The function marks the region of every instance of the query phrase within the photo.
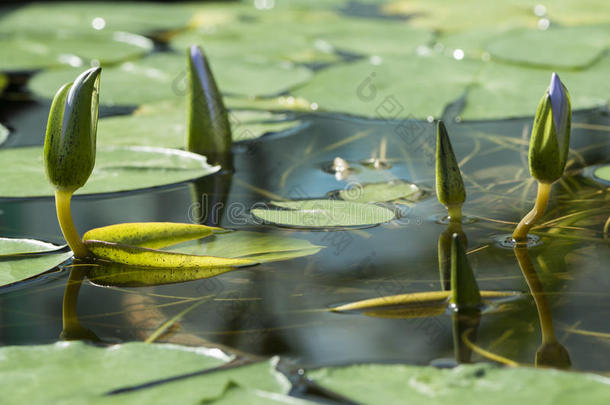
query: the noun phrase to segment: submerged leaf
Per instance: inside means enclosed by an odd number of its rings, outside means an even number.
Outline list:
[[[332,308],[332,312],[358,312],[368,316],[386,318],[414,318],[436,316],[445,312],[451,296],[451,291],[433,291],[431,292],[421,292],[388,296],[373,298],[346,304]],[[517,293],[510,292],[488,291],[481,291],[481,297],[487,300],[501,299],[505,298],[518,297]]]
[[[93,240],[86,240],[85,245],[93,254],[96,258],[122,264],[129,266],[161,268],[180,268],[185,269],[247,266],[257,264],[257,262],[249,259],[238,259],[208,256],[194,255],[163,251],[134,246],[124,245],[108,242]]]
[[[323,387],[355,400],[362,404],[404,404],[407,397],[411,403],[432,404],[436,405],[451,404],[461,405],[488,404],[514,405],[515,403],[562,404],[587,403],[604,403],[610,394],[610,379],[594,374],[548,370],[538,370],[531,368],[503,368],[487,364],[469,365],[460,365],[451,369],[405,365],[375,364],[323,368],[308,372],[307,376]]]
[[[170,149],[139,147],[107,147],[97,149],[96,165],[86,185],[75,194],[87,194],[108,193],[140,189],[177,183],[211,174],[219,170],[218,166],[213,167],[207,164],[205,157],[184,151]],[[42,148],[38,147],[0,149],[0,159],[3,163],[0,167],[0,196],[10,198],[52,196],[54,192],[45,177],[42,159]]]
[[[49,270],[59,265],[72,257],[72,252],[59,251],[60,247],[52,244],[31,239],[0,238],[0,286],[8,285],[36,276]]]
[[[227,393],[228,387],[236,386],[249,392],[245,403],[251,403],[250,398],[258,399],[260,394],[270,399],[277,395],[286,395],[290,387],[288,380],[274,368],[278,359],[265,360],[253,363],[231,367],[227,365],[232,358],[217,349],[200,347],[196,348],[165,344],[128,343],[106,347],[100,347],[80,342],[62,342],[56,344],[32,346],[7,346],[0,348],[0,391],[12,393],[3,399],[3,404],[43,403],[148,404],[176,403],[185,404],[197,404],[219,400]],[[108,393],[119,389],[143,385],[152,383],[140,389],[109,395]],[[227,369],[213,370],[217,367],[227,367]],[[188,375],[202,371],[201,375]]]
[[[234,267],[220,267],[170,268],[143,267],[129,266],[123,264],[103,261],[98,261],[88,268],[87,277],[95,284],[103,286],[126,287],[135,287],[154,286],[185,282],[209,278],[234,270]]]
[[[154,249],[162,248],[195,239],[203,238],[210,235],[215,231],[222,231],[222,228],[212,227],[197,224],[158,222],[149,222],[147,223],[124,223],[93,229],[84,234],[83,240],[95,240]]]
[[[270,202],[275,206],[283,209],[256,208],[251,211],[253,215],[267,222],[283,225],[312,228],[340,227],[374,225],[395,219],[395,213],[391,210],[377,205],[338,200],[300,200],[302,201]]]

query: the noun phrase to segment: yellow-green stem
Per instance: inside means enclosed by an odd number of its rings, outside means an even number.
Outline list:
[[[538,182],[538,190],[534,208],[529,213],[525,215],[515,229],[512,236],[516,242],[527,242],[527,234],[535,222],[539,220],[544,213],[547,207],[552,183],[546,183]]]
[[[72,192],[69,191],[55,190],[55,198],[57,217],[63,234],[66,241],[73,252],[75,257],[82,258],[90,256],[90,252],[85,246],[80,236],[75,228],[72,217],[70,207]]]
[[[458,205],[454,205],[450,206],[447,207],[449,216],[449,221],[452,222],[461,222],[462,220],[462,206],[463,205],[459,204]]]

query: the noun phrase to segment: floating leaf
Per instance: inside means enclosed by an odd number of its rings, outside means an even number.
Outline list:
[[[602,166],[594,170],[594,176],[598,178],[606,181],[610,181],[610,165],[605,165],[607,166]]]
[[[119,31],[132,32],[140,34],[152,34],[156,32],[180,28],[186,26],[191,16],[192,10],[184,5],[136,2],[89,2],[85,3],[65,2],[55,2],[51,4],[41,3],[32,3],[24,5],[4,15],[0,22],[0,33],[22,33],[44,35],[51,33],[59,33],[63,35],[80,35],[108,31],[112,32]]]
[[[235,269],[234,267],[207,267],[185,268],[181,267],[173,268],[166,268],[144,267],[128,266],[123,264],[103,261],[96,261],[96,263],[88,268],[87,276],[94,284],[103,286],[126,287],[138,287],[162,285],[192,281],[213,277]]]
[[[342,200],[365,203],[382,202],[387,202],[400,200],[415,201],[423,195],[421,189],[415,184],[399,180],[380,183],[371,183],[340,190],[338,194]]]
[[[561,403],[567,404],[578,403],[603,403],[610,394],[610,379],[592,374],[560,371],[547,369],[541,370],[530,368],[502,368],[487,364],[469,365],[460,365],[451,369],[398,365],[367,364],[353,366],[324,368],[306,373],[308,377],[321,386],[364,404],[404,404],[407,397],[411,403],[439,404],[479,404],[488,403],[512,405],[516,403],[538,403],[542,404]]]
[[[409,117],[427,118],[429,116],[440,117],[445,105],[459,98],[470,83],[474,81],[476,72],[480,69],[480,63],[467,60],[460,61],[440,55],[425,57],[419,56],[403,57],[383,56],[379,58],[334,66],[317,73],[313,79],[293,92],[296,95],[318,104],[320,109],[383,119],[399,119]]]
[[[106,348],[90,345],[80,342],[62,342],[57,344],[33,346],[7,346],[0,348],[0,390],[12,393],[3,399],[5,404],[40,403],[74,403],[150,404],[169,403],[194,404],[221,399],[233,385],[248,392],[253,399],[267,398],[273,404],[274,395],[282,396],[287,394],[290,384],[284,376],[275,370],[276,359],[215,371],[216,367],[226,367],[230,358],[217,349],[195,348],[164,344],[127,343]],[[162,381],[138,390],[108,395],[112,391]],[[210,370],[204,374],[186,377],[191,373],[199,372]],[[184,377],[165,381],[180,376]],[[249,398],[244,403],[251,403]]]
[[[93,240],[86,240],[85,245],[96,258],[122,264],[129,266],[142,267],[163,268],[167,269],[174,268],[188,269],[201,268],[235,267],[253,265],[258,262],[247,259],[238,259],[208,256],[192,255],[175,252],[168,252],[135,246],[125,245],[109,242]]]
[[[570,68],[568,69],[585,68],[594,62],[606,49],[610,44],[610,25],[567,27],[556,27],[552,25],[548,30],[532,29],[523,29],[510,31],[490,42],[487,46],[487,50],[494,58],[515,63],[555,69]]]
[[[75,194],[88,194],[107,193],[134,190],[177,183],[211,174],[219,170],[218,166],[213,167],[207,164],[205,157],[187,152],[169,149],[140,147],[109,147],[97,149],[96,165],[86,185]],[[4,163],[0,167],[0,197],[28,197],[53,196],[53,190],[46,178],[42,163],[42,148],[38,147],[0,149],[0,160]]]
[[[184,253],[197,254],[231,258],[246,258],[260,263],[273,261],[284,260],[315,254],[321,250],[323,246],[316,246],[307,240],[280,235],[246,231],[236,231],[220,234],[215,234],[207,238],[201,243],[192,242],[174,247],[170,250]]]
[[[152,50],[154,44],[148,38],[125,32],[92,32],[87,34],[67,35],[57,35],[53,31],[44,35],[16,35],[0,36],[0,46],[3,50],[3,56],[0,60],[0,71],[29,71],[47,67],[68,66],[76,67],[80,70],[90,65],[92,61],[103,64],[115,63],[126,59],[140,56]],[[71,81],[79,74],[74,70],[66,80],[55,83],[55,88],[60,84]],[[31,20],[27,25],[37,25],[38,21],[33,24]],[[43,19],[48,20],[49,16]]]
[[[72,257],[72,252],[61,252],[57,250],[62,247],[39,241],[30,239],[0,238],[0,286],[12,284],[35,276],[45,272],[59,265]]]
[[[222,231],[222,228],[210,227],[205,225],[181,223],[157,222],[149,222],[147,223],[124,223],[93,229],[87,232],[83,237],[84,241],[91,240],[95,240],[115,243],[154,249],[162,248],[195,239],[203,238],[210,235],[215,231]]]
[[[124,146],[135,145],[178,148],[184,148],[186,133],[186,107],[183,102],[175,103],[165,102],[141,106],[133,115],[118,116],[99,119],[98,127],[98,141],[100,145],[117,145]],[[258,138],[266,133],[286,130],[297,126],[301,122],[288,119],[286,115],[280,114],[274,114],[264,111],[244,111],[238,110],[229,112],[229,120],[231,124],[233,140],[240,141]]]
[[[275,206],[283,209],[256,208],[250,211],[253,215],[265,221],[281,225],[316,228],[373,225],[389,221],[395,218],[395,213],[388,209],[377,205],[338,200],[300,200],[302,201],[270,202]]]
[[[421,292],[388,296],[373,298],[346,304],[331,309],[335,312],[358,312],[368,316],[386,318],[415,318],[436,316],[444,313],[448,305],[451,295],[451,291],[434,291],[430,292]],[[519,296],[514,292],[481,291],[481,297],[487,300],[510,298]]]
[[[7,139],[9,134],[9,130],[1,124],[0,125],[0,145]],[[1,93],[1,88],[0,91]]]
[[[186,65],[184,55],[180,53],[159,53],[137,60],[129,61],[104,69],[103,90],[100,94],[100,105],[137,105],[166,100],[183,100],[186,89]],[[308,69],[288,63],[273,62],[266,60],[243,60],[238,63],[232,58],[217,58],[210,61],[211,67],[214,72],[219,87],[222,93],[232,93],[246,96],[275,95],[309,79],[312,74]],[[39,73],[29,83],[31,90],[41,97],[51,98],[55,92],[57,84],[69,81],[77,75],[75,69],[64,69]]]

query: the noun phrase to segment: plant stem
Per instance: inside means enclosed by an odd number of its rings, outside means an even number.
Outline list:
[[[456,205],[447,206],[449,217],[449,221],[452,222],[457,222],[461,223],[462,219],[462,204],[458,204]]]
[[[72,193],[71,191],[55,190],[55,198],[57,217],[64,237],[76,257],[83,258],[90,256],[90,252],[84,245],[80,236],[75,228],[72,218],[70,206]]]
[[[529,213],[525,215],[515,229],[512,236],[516,242],[527,242],[527,234],[533,225],[544,213],[547,207],[552,183],[548,183],[538,182],[538,190],[534,208]]]

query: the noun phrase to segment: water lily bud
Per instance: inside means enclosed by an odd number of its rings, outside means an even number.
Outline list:
[[[222,96],[218,89],[206,58],[200,47],[193,45],[187,50],[188,76],[188,85],[187,106],[188,112],[187,125],[188,129],[187,136],[187,150],[208,157],[211,163],[218,164],[227,163],[227,157],[230,153],[232,144],[231,129],[227,111],[224,105]]]
[[[452,236],[451,255],[451,304],[458,310],[466,310],[479,309],[481,302],[481,297],[479,289],[471,267],[469,263],[461,240],[458,234],[454,233]]]
[[[460,170],[449,139],[447,131],[443,122],[439,121],[437,127],[436,164],[436,193],[439,202],[448,207],[463,204],[466,198],[465,188]]]
[[[44,163],[48,179],[57,190],[71,192],[83,186],[89,178],[95,164],[96,146],[96,138],[99,104],[99,88],[101,68],[97,67],[88,70],[79,75],[74,82],[63,85],[56,94],[52,103],[47,125],[44,148]]]
[[[539,104],[532,129],[529,152],[529,165],[532,176],[542,183],[552,183],[562,176],[566,164],[569,148],[569,143],[571,124],[571,106],[569,93],[557,75],[553,73],[549,87]]]

